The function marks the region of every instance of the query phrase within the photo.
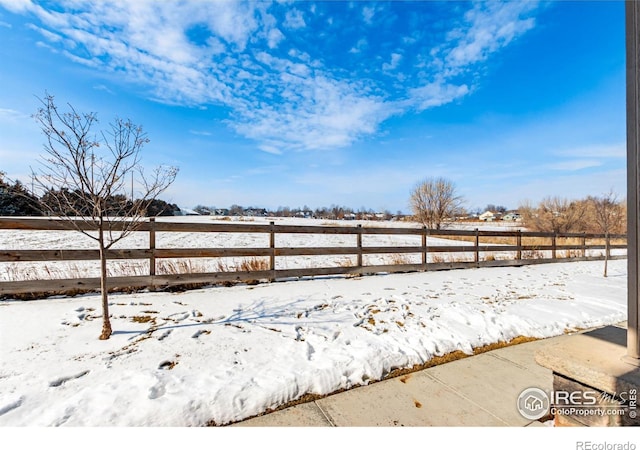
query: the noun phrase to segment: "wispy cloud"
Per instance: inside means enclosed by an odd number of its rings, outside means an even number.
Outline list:
[[[13,109],[0,108],[0,121],[9,121],[13,122],[24,119],[29,118],[29,115]]]
[[[419,111],[443,105],[451,102],[463,97],[469,93],[469,88],[466,84],[460,85],[448,84],[441,79],[439,80],[414,89],[410,90],[411,100]]]
[[[588,146],[578,147],[566,150],[563,150],[556,152],[558,156],[571,157],[596,158],[626,158],[626,143],[621,142],[607,145]]]
[[[509,44],[515,39],[535,26],[535,19],[525,15],[537,8],[539,2],[533,1],[526,2],[478,2],[464,16],[465,24],[450,31],[447,41],[443,46],[443,60],[446,75],[456,75],[473,64],[487,60],[490,55]]]
[[[455,82],[468,71],[488,59],[490,55],[505,47],[518,37],[534,27],[535,19],[527,16],[538,7],[538,1],[522,2],[481,2],[474,3],[474,7],[465,13],[462,24],[448,32],[445,42],[431,50],[428,64],[431,69],[427,74],[426,83],[419,87],[410,89],[410,97],[418,110],[439,106],[461,98],[473,90],[468,85],[476,82],[471,76],[466,83]]]
[[[189,130],[190,133],[197,136],[211,136],[212,134],[212,133],[208,131],[194,130]]]
[[[563,161],[548,165],[548,168],[552,170],[567,171],[577,171],[589,168],[598,167],[602,165],[602,161],[593,159],[577,159],[571,160]]]
[[[23,13],[28,12],[34,9],[34,6],[31,0],[0,0],[0,5],[12,12],[19,13]]]
[[[85,0],[62,0],[54,8],[48,3],[36,3],[30,0],[0,0],[0,5],[14,13],[26,14],[40,22],[34,27],[51,49],[80,64],[115,74],[148,89],[146,96],[168,104],[196,106],[225,106],[230,112],[227,124],[238,133],[256,141],[261,150],[275,154],[297,151],[328,149],[347,146],[360,139],[378,133],[381,123],[392,116],[439,106],[458,100],[471,93],[476,82],[472,69],[533,27],[536,2],[477,2],[459,18],[457,26],[443,34],[439,44],[416,52],[423,22],[414,24],[404,36],[391,33],[382,37],[383,27],[364,27],[377,35],[362,35],[354,46],[341,49],[345,57],[354,58],[352,68],[335,65],[339,58],[321,53],[319,49],[291,39],[284,33],[317,33],[311,25],[331,26],[315,4],[268,2],[202,2],[195,0],[176,2],[159,2],[151,0],[96,2]],[[382,38],[392,41],[394,50],[381,65],[382,70],[394,72],[396,84],[386,84],[373,76],[371,67],[364,63],[372,43]],[[377,4],[356,3],[344,7],[368,23],[374,22],[382,10]],[[424,67],[416,73],[400,73],[401,67],[412,67],[419,63]]]
[[[93,86],[93,89],[100,91],[106,92],[110,94],[114,94],[114,92],[105,85],[104,84],[101,84]]]

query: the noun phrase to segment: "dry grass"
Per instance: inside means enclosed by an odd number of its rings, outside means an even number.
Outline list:
[[[429,263],[434,264],[450,263],[469,262],[473,262],[469,258],[462,255],[451,255],[447,254],[446,256],[442,254],[438,253],[439,254],[431,254]]]
[[[521,252],[522,259],[543,259],[545,256],[543,252],[538,250],[525,250]]]
[[[238,270],[243,271],[265,271],[270,270],[270,265],[268,260],[264,258],[252,257],[254,258],[242,260],[238,267],[237,265]]]
[[[341,267],[345,268],[350,267],[355,267],[355,262],[353,262],[353,259],[349,257],[344,257],[338,262],[338,266]]]
[[[393,254],[387,257],[387,262],[388,260],[390,264],[395,265],[405,265],[413,263],[412,262],[408,255],[404,255],[406,254],[396,253],[398,254]]]
[[[510,245],[517,245],[517,238],[510,236],[479,236],[479,244]],[[552,245],[552,237],[532,237],[522,236],[522,246],[533,246]],[[555,240],[557,245],[572,245],[578,247],[582,246],[582,237],[559,237]],[[451,240],[475,243],[475,236],[459,236],[441,235],[434,234],[429,237]],[[586,239],[586,245],[605,245],[605,238],[597,239]],[[610,239],[610,245],[626,245],[626,239]]]
[[[338,267],[347,268],[355,268],[357,263],[353,261],[353,258],[349,257],[345,257],[340,260],[337,262]],[[356,278],[362,276],[362,274],[360,273],[352,273],[344,275],[348,278]]]
[[[208,266],[204,261],[188,259],[161,259],[156,261],[156,273],[160,275],[163,274],[172,275],[179,274],[200,273],[204,273],[208,271]]]
[[[217,272],[235,272],[240,271],[249,272],[270,270],[270,264],[268,259],[256,257],[253,257],[248,259],[244,259],[238,263],[234,263],[230,264],[222,259],[217,260],[215,268]]]
[[[133,322],[138,323],[149,323],[147,322],[155,323],[155,318],[154,318],[150,316],[133,316],[132,319]]]

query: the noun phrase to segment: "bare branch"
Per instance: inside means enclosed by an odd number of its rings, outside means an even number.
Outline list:
[[[450,181],[443,178],[431,178],[425,180],[417,185],[412,192],[410,199],[410,204],[414,214],[420,222],[429,228],[440,229],[445,220],[455,218],[462,208],[462,197],[456,194],[455,185]]]
[[[34,184],[42,193],[42,203],[50,215],[58,215],[68,220],[76,229],[97,242],[100,249],[104,323],[102,338],[108,338],[111,332],[106,299],[106,260],[105,251],[137,229],[144,219],[149,204],[175,180],[178,169],[173,167],[155,169],[150,177],[146,177],[140,164],[140,150],[149,140],[141,127],[128,120],[116,119],[107,131],[102,131],[95,137],[91,129],[98,122],[96,113],[79,114],[70,104],[68,112],[60,112],[55,104],[53,96],[47,94],[40,100],[42,105],[34,116],[46,139],[44,147],[45,155],[41,158],[39,171],[33,171]],[[126,184],[130,178],[140,188],[139,199],[127,197]]]

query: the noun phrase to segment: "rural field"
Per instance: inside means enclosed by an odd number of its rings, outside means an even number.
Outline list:
[[[626,260],[609,261],[609,277],[602,277],[603,261],[592,261],[354,277],[330,276],[253,285],[215,286],[181,292],[142,292],[110,295],[113,336],[107,341],[98,340],[101,324],[99,294],[22,301],[9,298],[0,302],[0,425],[7,426],[192,426],[229,424],[298,400],[327,394],[384,379],[398,370],[424,366],[438,357],[460,357],[484,346],[507,343],[517,338],[543,338],[626,320]],[[77,233],[61,235],[51,232],[1,231],[0,248],[88,248],[90,244]],[[211,239],[210,235],[193,236],[174,234],[158,238],[158,246],[260,246],[264,236],[230,234],[226,243]],[[313,236],[324,241],[304,242],[304,235],[291,235],[286,245],[340,245],[345,236]],[[5,263],[2,280],[19,273],[17,263]],[[415,245],[388,241],[394,236],[377,236],[375,245]],[[144,235],[134,236],[123,246],[147,246]],[[67,276],[78,267],[60,267],[60,276]],[[290,264],[317,264],[304,258]],[[394,227],[412,225],[393,222]]]

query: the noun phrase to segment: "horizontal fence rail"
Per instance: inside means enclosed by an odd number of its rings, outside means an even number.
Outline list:
[[[108,260],[142,260],[147,262],[147,273],[128,276],[110,276],[107,282],[109,289],[167,288],[172,286],[199,285],[333,275],[362,275],[380,273],[423,271],[479,267],[516,266],[564,261],[577,261],[626,258],[626,255],[611,254],[612,250],[627,250],[626,235],[617,234],[557,233],[516,231],[436,229],[400,227],[297,225],[230,223],[198,223],[158,221],[151,219],[138,223],[134,232],[147,234],[146,248],[109,249],[106,254]],[[23,294],[33,295],[90,291],[100,289],[100,280],[96,277],[83,278],[39,279],[0,281],[0,296]],[[206,233],[210,244],[228,233],[264,235],[265,247],[235,247],[157,248],[157,236],[162,233]],[[0,264],[10,264],[83,261],[99,261],[99,250],[90,249],[8,249],[0,239]],[[0,218],[0,230],[66,232],[71,236],[79,229],[89,232],[98,230],[95,223],[48,218]],[[163,260],[195,260],[201,258],[263,258],[262,265],[235,267],[231,270],[193,271],[187,263],[182,266],[185,271],[178,273],[158,273],[159,262]],[[346,236],[349,243],[338,246],[276,246],[277,238],[285,235]],[[279,268],[276,262],[288,257],[334,257],[338,256],[355,258],[355,262],[324,267]],[[412,245],[363,245],[363,238],[382,235],[413,238]],[[364,260],[371,255],[395,255],[396,262],[372,265]],[[108,226],[116,232],[127,225],[126,221],[113,220]],[[433,239],[446,240],[435,245]],[[451,245],[455,241],[465,241],[459,245]],[[417,262],[410,262],[407,256],[412,256]]]

